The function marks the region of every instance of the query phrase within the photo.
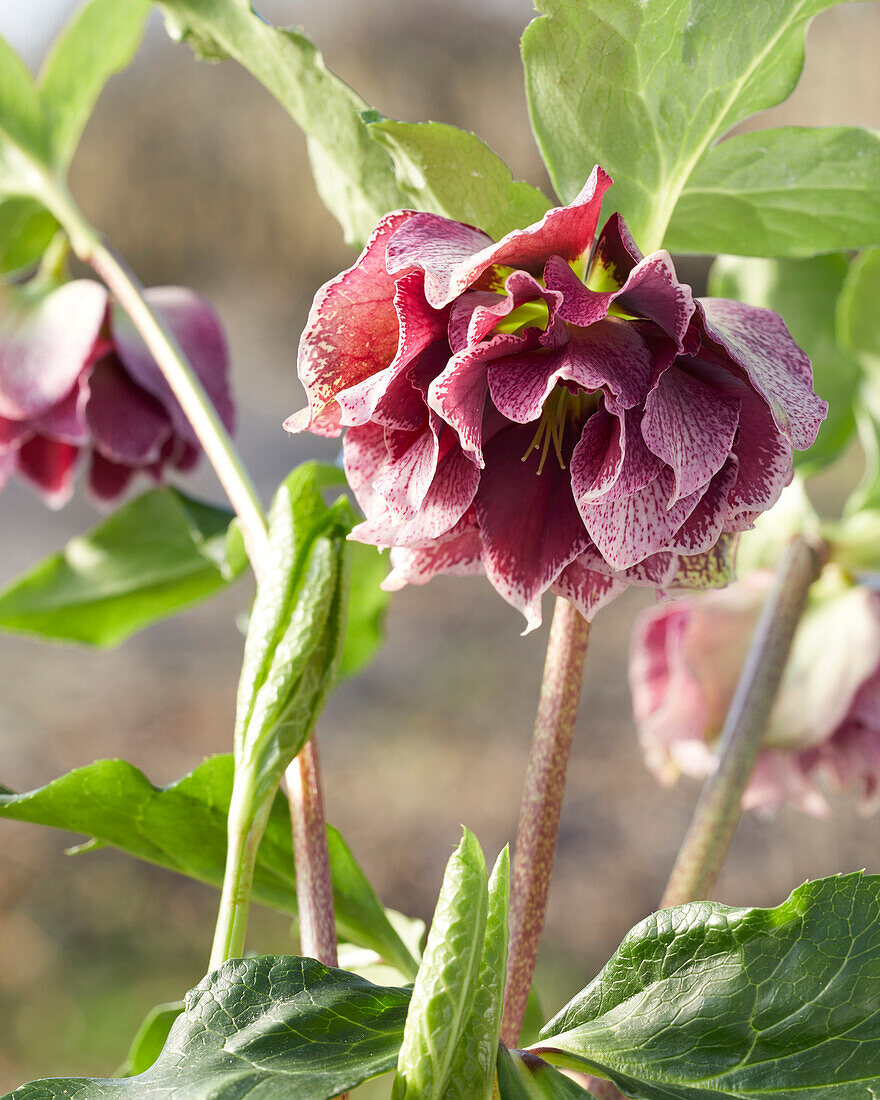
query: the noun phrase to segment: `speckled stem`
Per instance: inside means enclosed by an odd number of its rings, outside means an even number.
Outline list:
[[[688,830],[677,857],[661,903],[662,908],[710,898],[741,814],[742,797],[753,771],[797,627],[805,607],[810,586],[818,576],[824,560],[824,549],[800,537],[794,540],[779,565],[774,586],[763,607],[745,663],[720,736],[718,767],[706,780]]]
[[[286,771],[285,781],[290,802],[296,877],[296,886],[301,953],[330,966],[336,966],[338,962],[331,875],[317,745],[312,737]]]
[[[558,597],[551,626],[538,709],[518,827],[512,877],[508,969],[501,1037],[508,1048],[518,1045],[536,961],[550,885],[574,725],[579,702],[589,631],[588,623],[569,601]]]

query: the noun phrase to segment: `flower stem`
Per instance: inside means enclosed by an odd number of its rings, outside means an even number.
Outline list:
[[[810,585],[818,578],[824,559],[824,550],[800,536],[791,543],[777,570],[775,585],[763,607],[720,737],[717,769],[706,779],[688,830],[677,857],[661,902],[663,908],[708,898],[714,888],[741,814],[742,797],[754,768],[797,627],[805,608]]]
[[[557,840],[567,767],[580,695],[590,625],[570,602],[558,597],[550,631],[538,709],[519,820],[512,877],[510,919],[510,943],[501,1037],[508,1047],[518,1046],[543,926]]]
[[[254,574],[258,579],[269,547],[264,511],[253,482],[201,382],[166,323],[145,299],[143,286],[124,260],[85,218],[63,184],[47,175],[43,180],[43,200],[63,226],[79,259],[93,268],[128,315],[164,375],[195,432],[236,513]],[[308,782],[299,784],[300,798],[291,804],[295,832],[309,838],[320,835],[323,839],[309,848],[308,869],[302,877],[307,886],[298,887],[298,898],[310,887],[315,892],[306,903],[315,926],[323,929],[313,956],[329,965],[336,962],[335,923],[319,765],[313,737],[303,751]],[[242,950],[257,847],[266,823],[259,827],[260,809],[255,820],[233,826],[235,818],[231,808],[228,856],[211,964],[212,968]]]
[[[296,873],[296,887],[301,953],[330,966],[336,966],[338,962],[331,875],[317,744],[312,737],[286,771],[285,779],[290,805]]]

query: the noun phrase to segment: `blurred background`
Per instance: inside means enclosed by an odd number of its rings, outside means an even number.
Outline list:
[[[334,443],[283,434],[280,420],[304,402],[295,374],[296,344],[315,288],[352,261],[335,222],[316,198],[302,137],[275,100],[234,64],[198,65],[187,47],[172,44],[156,17],[133,68],[110,82],[87,131],[72,172],[73,193],[148,284],[190,284],[214,301],[229,332],[240,415],[239,444],[265,499],[294,464],[309,456],[335,457]],[[480,579],[441,579],[394,596],[385,649],[368,671],[336,693],[319,725],[329,819],[340,828],[387,904],[427,920],[462,821],[476,832],[490,858],[513,837],[545,642],[545,630],[521,639],[521,619]],[[80,838],[3,820],[0,842],[0,1093],[36,1076],[113,1073],[150,1006],[179,997],[204,974],[217,900],[212,890],[108,850],[69,858],[63,849]],[[33,789],[76,765],[117,755],[143,768],[155,784],[173,781],[211,753],[228,751],[242,640],[233,624],[251,595],[246,581],[208,605],[146,631],[109,654],[0,638],[0,782],[16,790]],[[625,660],[632,617],[652,597],[636,591],[599,614],[593,633],[537,985],[549,1013],[592,977],[631,925],[655,908],[698,791],[690,782],[659,790],[641,764],[630,709]],[[328,65],[392,118],[442,120],[478,132],[522,178],[547,187],[527,122],[516,41],[532,12],[528,0],[325,0],[321,5],[281,0],[256,5],[272,22],[301,25],[324,52]],[[734,904],[775,904],[805,878],[865,867],[876,872],[880,821],[860,819],[851,805],[838,803],[834,820],[820,823],[787,810],[771,821],[743,821],[717,895]],[[757,125],[846,123],[880,127],[880,7],[853,2],[820,15],[809,34],[807,70],[796,94]],[[93,524],[96,516],[81,494],[62,513],[50,514],[28,491],[12,483],[0,497],[0,583]],[[71,0],[0,0],[0,29],[36,68],[47,44],[73,6]],[[263,952],[292,950],[286,919],[255,910],[248,948]],[[859,465],[856,457],[816,484],[819,505],[831,513]],[[702,290],[708,264],[683,259],[679,270]],[[191,488],[219,500],[211,473],[202,471]]]

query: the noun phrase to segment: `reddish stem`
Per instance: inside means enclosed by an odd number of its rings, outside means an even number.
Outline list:
[[[508,1047],[518,1046],[544,921],[554,860],[568,762],[579,701],[590,626],[569,601],[559,598],[556,603],[548,644],[536,722],[518,827],[512,878],[510,918],[510,945],[501,1038]]]

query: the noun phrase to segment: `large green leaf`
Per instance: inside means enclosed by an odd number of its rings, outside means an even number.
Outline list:
[[[510,866],[509,851],[506,847],[499,856],[489,880],[486,928],[479,972],[469,1014],[460,1038],[443,1100],[490,1100],[496,1067],[507,965],[509,938],[508,918]]]
[[[875,1100],[880,1093],[880,876],[854,874],[806,883],[775,909],[734,909],[714,903],[695,903],[656,913],[633,929],[598,977],[549,1024],[533,1051],[552,1061],[612,1080],[626,1094],[640,1100],[719,1100],[727,1097],[772,1100]]]
[[[847,275],[847,258],[839,253],[802,260],[775,260],[725,256],[719,257],[712,268],[709,281],[709,294],[772,309],[781,314],[796,341],[809,355],[813,365],[815,389],[829,404],[829,413],[813,446],[807,452],[795,452],[795,462],[803,476],[809,476],[838,458],[850,440],[855,427],[854,406],[862,376],[858,362],[838,343],[836,327],[837,301]]]
[[[208,597],[242,572],[247,562],[234,541],[226,540],[232,513],[192,499],[173,489],[162,487],[129,502],[86,535],[71,540],[64,550],[40,562],[0,592],[0,630],[104,647],[113,646],[145,626]]]
[[[408,197],[407,205],[479,227],[497,239],[514,229],[538,222],[550,206],[549,200],[537,189],[525,182],[513,180],[511,171],[501,159],[473,133],[437,122],[411,123],[378,118],[369,124],[369,133],[388,150],[394,162],[399,186]]]
[[[880,509],[880,310],[880,247],[866,250],[851,263],[838,303],[837,329],[840,343],[857,359],[867,375],[862,388],[856,414],[860,440],[865,458],[866,468],[860,484],[847,502],[846,511],[851,514],[865,508]]]
[[[718,138],[743,118],[782,101],[795,86],[803,66],[805,30],[811,17],[839,0],[764,0],[760,3],[719,4],[714,0],[538,0],[537,6],[544,15],[528,27],[522,41],[530,112],[538,141],[559,195],[568,202],[579,192],[596,161],[616,180],[607,202],[626,216],[637,241],[645,250],[659,247],[672,214],[691,176]],[[823,245],[825,250],[844,246],[833,243]]]
[[[150,0],[88,0],[76,13],[55,41],[43,65],[39,80],[43,104],[49,126],[53,160],[57,167],[66,168],[99,95],[110,76],[128,66],[139,46],[150,7]]]
[[[498,1051],[497,1068],[498,1100],[580,1100],[593,1095],[539,1058],[521,1051],[509,1051],[502,1046]]]
[[[442,1100],[455,1061],[458,1045],[467,1025],[477,988],[484,946],[488,901],[488,875],[482,851],[474,835],[465,829],[462,840],[448,863],[420,968],[416,979],[406,1023],[392,1096],[396,1100]]]
[[[672,217],[664,242],[671,251],[711,253],[725,252],[749,256],[798,257],[880,243],[880,133],[855,127],[786,127],[733,136],[710,151],[689,180]]]
[[[394,1069],[409,998],[409,990],[377,986],[347,972],[327,968],[311,959],[285,956],[267,956],[227,962],[187,995],[185,1012],[176,1020],[157,1063],[139,1076],[120,1079],[52,1079],[23,1085],[4,1100],[140,1100],[167,1100],[171,1095],[196,1100],[240,1100],[247,1095],[266,1100],[331,1100],[362,1082]]]
[[[0,816],[88,835],[144,860],[218,887],[223,879],[227,840],[226,823],[233,782],[233,757],[226,755],[209,758],[182,779],[165,787],[154,786],[138,768],[120,760],[104,760],[77,769],[36,790],[22,794],[0,793]],[[341,938],[373,950],[407,976],[414,977],[418,965],[386,915],[374,891],[339,833],[328,825],[328,840],[337,924]],[[295,882],[289,811],[285,797],[277,796],[258,853],[253,891],[254,900],[283,912],[296,913]]]
[[[160,0],[171,36],[189,40],[198,53],[207,58],[231,57],[242,65],[276,97],[306,134],[317,185],[323,201],[341,224],[349,244],[361,245],[383,213],[406,206],[408,201],[396,182],[394,167],[388,153],[371,138],[361,115],[369,107],[358,95],[325,67],[321,54],[301,33],[275,28],[255,14],[248,0]]]

